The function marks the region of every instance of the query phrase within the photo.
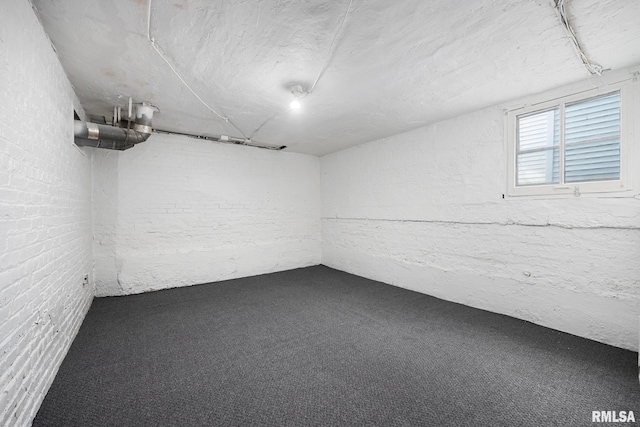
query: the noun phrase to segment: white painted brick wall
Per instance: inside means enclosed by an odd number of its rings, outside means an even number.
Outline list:
[[[210,282],[320,264],[321,259],[320,230],[320,194],[319,159],[312,156],[216,143],[178,136],[153,134],[149,140],[125,152],[95,151],[94,178],[94,243],[97,295],[119,295]]]
[[[150,140],[125,153],[74,147],[71,116],[76,97],[27,0],[4,0],[0,6],[0,425],[29,425],[47,391],[91,303],[94,287],[82,285],[82,275],[91,272],[93,248],[98,295],[116,295],[207,282],[318,264],[321,260],[329,266],[463,303],[500,312],[623,347],[637,349],[639,302],[640,252],[638,199],[587,198],[501,200],[505,181],[502,111],[491,108],[322,158],[225,145],[179,137],[153,135]]]
[[[321,159],[323,263],[335,268],[442,298],[524,319],[546,326],[637,351],[640,308],[640,204],[638,198],[615,198],[600,196],[564,197],[559,199],[501,198],[506,191],[506,150],[502,109],[496,106],[409,132],[325,156]],[[639,139],[635,136],[636,178],[640,175]]]
[[[75,94],[28,1],[22,0],[2,0],[0,7],[0,426],[23,426],[31,423],[90,305],[94,291],[92,287],[82,285],[83,275],[92,271],[91,220],[91,160],[88,153],[74,147],[72,122]]]

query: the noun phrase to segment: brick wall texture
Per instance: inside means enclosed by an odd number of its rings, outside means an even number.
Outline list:
[[[152,290],[210,282],[320,264],[320,192],[319,159],[312,156],[215,143],[207,141],[167,135],[154,134],[148,141],[124,152],[94,151],[94,246],[96,265],[96,287],[98,296],[131,294]]]
[[[73,145],[73,117],[75,94],[58,60],[29,3],[21,0],[3,0],[0,4],[0,330],[0,426],[18,426],[30,424],[63,359],[88,309],[94,294],[91,283],[83,285],[84,275],[92,273],[91,155]]]
[[[516,317],[556,329],[633,350],[638,349],[638,317],[640,313],[640,220],[638,192],[621,197],[594,194],[575,197],[501,198],[506,191],[506,146],[504,142],[504,116],[502,108],[494,107],[430,125],[416,130],[324,156],[321,160],[322,190],[322,263],[331,267],[468,305]],[[636,156],[640,150],[636,137]]]
[[[95,295],[122,295],[210,282],[320,264],[461,303],[501,313],[621,347],[637,350],[640,307],[640,216],[638,208],[640,173],[636,173],[632,198],[599,195],[553,198],[502,198],[506,190],[506,151],[503,110],[496,106],[318,158],[314,156],[221,144],[175,136],[154,134],[148,141],[124,152],[79,148],[73,143],[73,110],[83,110],[28,0],[2,0],[0,8],[0,426],[30,425]],[[635,140],[631,164],[640,165],[640,138]]]

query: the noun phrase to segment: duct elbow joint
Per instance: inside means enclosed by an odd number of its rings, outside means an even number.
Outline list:
[[[159,109],[147,102],[143,102],[136,105],[136,112],[133,127],[133,131],[135,131],[138,142],[142,142],[146,141],[152,132],[152,123],[153,113],[159,111]]]
[[[136,105],[136,114],[134,119],[132,128],[126,127],[111,126],[104,124],[100,124],[76,120],[74,123],[74,135],[76,144],[80,146],[88,146],[118,150],[122,151],[132,147],[136,144],[146,141],[152,133],[152,121],[153,113],[159,111],[159,109],[146,102]]]
[[[151,125],[145,125],[137,123],[135,123],[133,127],[134,131],[141,134],[146,135],[146,138],[143,140],[146,140],[152,132],[152,128]]]

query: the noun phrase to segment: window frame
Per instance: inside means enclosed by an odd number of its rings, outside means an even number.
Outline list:
[[[624,81],[575,93],[512,109],[506,111],[506,127],[505,138],[507,143],[508,165],[508,183],[507,194],[511,197],[516,196],[579,195],[583,193],[618,193],[632,190],[629,166],[629,160],[632,156],[632,134],[633,106],[631,81]],[[564,110],[566,105],[584,101],[594,97],[604,96],[614,92],[620,92],[620,177],[616,180],[586,181],[571,183],[564,183],[564,174],[559,174],[560,183],[554,184],[532,184],[517,186],[517,123],[518,117],[530,115],[547,110],[558,108],[560,112],[559,162],[564,162],[566,144],[564,138],[565,115]],[[565,170],[562,163],[560,171]]]

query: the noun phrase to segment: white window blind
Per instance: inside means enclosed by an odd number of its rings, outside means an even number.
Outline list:
[[[528,185],[557,183],[559,178],[559,152],[560,140],[559,107],[548,111],[538,112],[518,118],[518,140],[517,163],[517,185]]]
[[[606,95],[568,104],[562,104],[550,109],[518,116],[516,120],[516,185],[520,186],[569,183],[620,179],[620,91]]]
[[[565,109],[565,182],[579,182],[586,181],[619,179],[620,175],[620,92],[577,103],[568,104]]]

